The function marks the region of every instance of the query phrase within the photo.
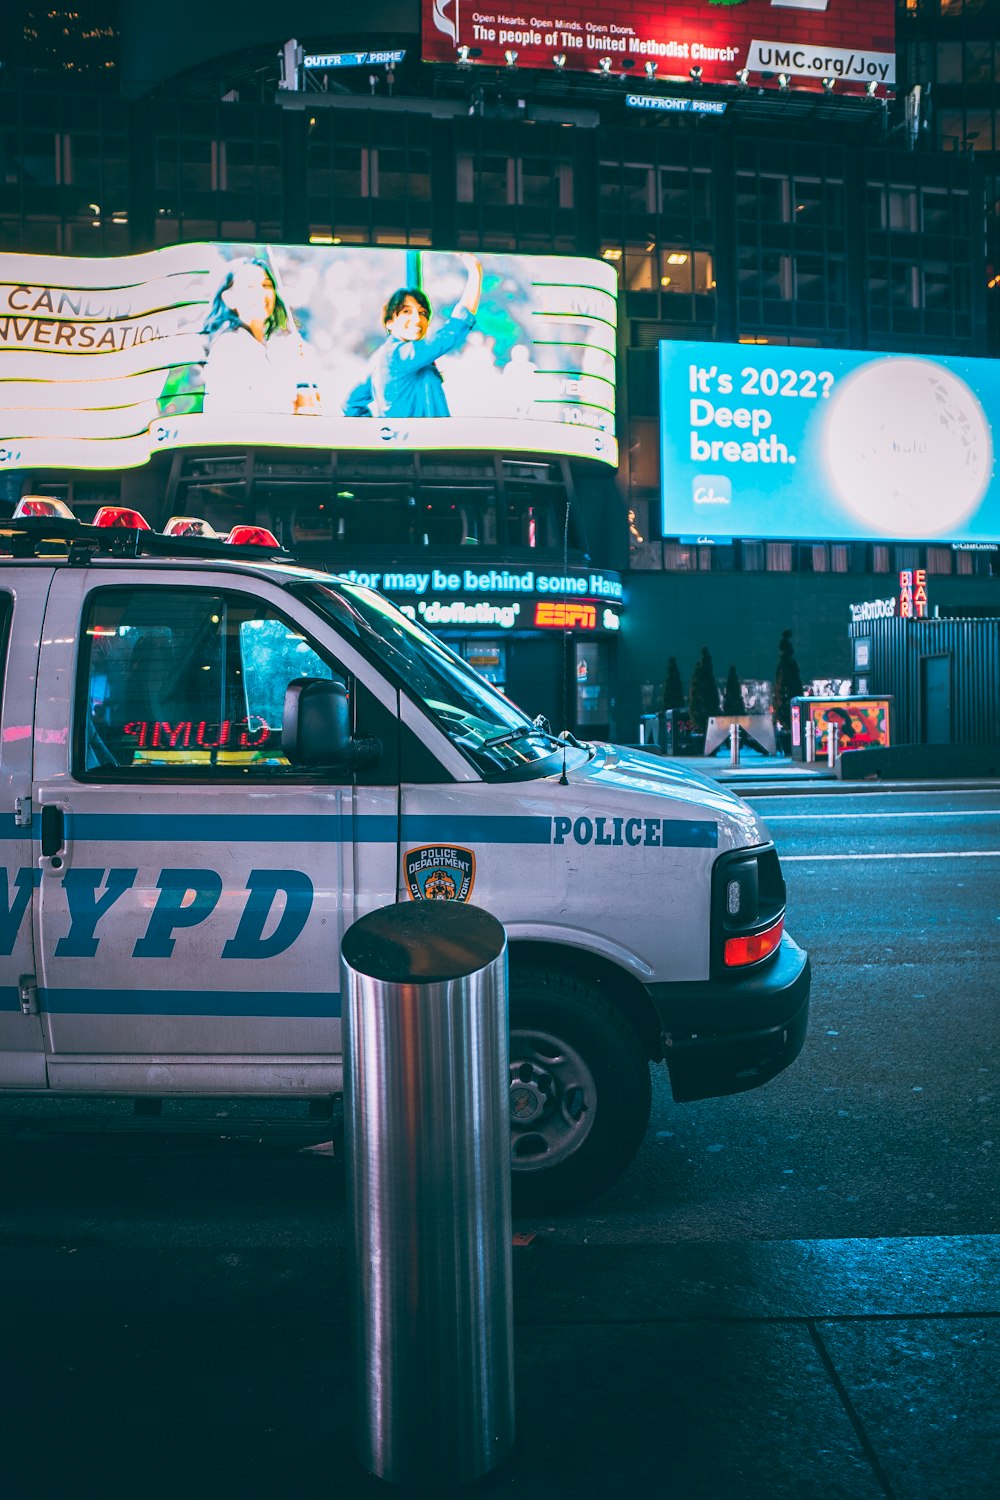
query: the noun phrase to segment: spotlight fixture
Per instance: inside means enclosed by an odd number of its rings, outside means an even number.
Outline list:
[[[876,80],[871,80],[866,86],[866,92],[868,96],[873,98],[877,95],[878,84]]]
[[[835,83],[834,77],[824,77],[822,80],[822,87],[824,92],[828,95],[833,94]]]
[[[467,45],[461,45],[457,48],[459,65],[467,65],[470,61],[470,47]]]
[[[612,58],[606,56],[599,59],[599,68],[602,75],[606,77],[610,75],[611,69],[613,62]]]
[[[749,69],[744,67],[737,72],[736,77],[741,88],[745,88],[748,86],[749,74]]]
[[[788,74],[784,73],[778,73],[778,83],[779,89],[783,92],[787,92],[790,88],[790,78]]]
[[[689,75],[692,82],[698,84],[701,82],[703,74],[703,70],[701,66],[696,65],[690,69]]]
[[[635,67],[635,59],[628,57],[624,57],[621,61],[621,67],[623,71],[629,71]]]
[[[647,78],[651,81],[655,78],[657,71],[658,65],[656,61],[650,60],[644,64],[644,71]]]
[[[504,54],[506,66],[512,69],[517,66],[518,55],[518,51],[507,49]]]
[[[566,53],[558,53],[553,55],[552,59],[553,65],[557,70],[564,70],[566,63]]]

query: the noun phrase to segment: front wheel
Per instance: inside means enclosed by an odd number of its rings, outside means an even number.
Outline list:
[[[595,1195],[615,1181],[629,1164],[643,1139],[652,1106],[649,1061],[631,1024],[593,985],[553,971],[512,968],[510,976],[510,1089],[513,1201],[515,1213],[529,1213],[567,1207]]]

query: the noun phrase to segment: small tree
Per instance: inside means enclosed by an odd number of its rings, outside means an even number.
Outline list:
[[[703,646],[692,676],[689,697],[690,715],[696,729],[704,733],[709,717],[719,714],[720,706],[719,692],[711,656],[707,646]]]
[[[677,662],[675,657],[671,656],[668,660],[666,676],[663,687],[663,707],[665,711],[673,709],[684,709],[687,705],[687,696],[684,689]]]
[[[729,668],[723,696],[722,713],[727,716],[738,716],[745,713],[741,683],[736,671],[735,665],[731,664]]]
[[[792,644],[792,632],[787,628],[782,634],[779,646],[779,655],[775,673],[773,693],[773,715],[777,726],[787,732],[791,725],[791,702],[794,697],[802,695],[803,682]]]

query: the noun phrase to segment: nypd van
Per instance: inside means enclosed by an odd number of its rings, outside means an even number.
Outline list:
[[[0,525],[0,634],[4,667],[0,760],[5,876],[0,915],[0,1091],[37,1116],[77,1099],[88,1112],[105,1106],[145,1127],[173,1101],[203,1102],[210,1121],[220,1100],[295,1100],[318,1117],[342,1087],[338,945],[348,925],[383,903],[428,900],[472,902],[493,912],[508,930],[510,970],[510,1118],[515,1200],[521,1209],[562,1206],[602,1190],[622,1173],[642,1141],[651,1106],[650,1063],[665,1062],[676,1101],[728,1094],[766,1083],[797,1057],[807,1028],[809,960],[784,931],[785,889],[775,849],[759,817],[735,795],[673,763],[635,750],[550,734],[377,592],[295,564],[268,533],[240,527],[225,542],[185,517],[154,534],[136,513],[112,508],[87,525],[22,502],[22,515]]]

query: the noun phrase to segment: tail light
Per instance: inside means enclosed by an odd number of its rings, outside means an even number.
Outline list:
[[[720,856],[713,867],[712,886],[712,946],[713,968],[716,972],[729,973],[763,962],[777,951],[782,939],[785,909],[786,891],[777,854],[773,846],[735,851]]]
[[[58,518],[66,520],[75,520],[74,514],[65,502],[53,497],[27,495],[21,498],[13,514],[13,519],[35,518]]]
[[[149,524],[139,512],[131,508],[119,506],[102,506],[97,512],[93,521],[93,526],[100,527],[129,528],[136,530],[150,530]]]
[[[784,919],[783,914],[776,922],[762,931],[751,935],[727,938],[724,947],[724,962],[727,968],[746,966],[757,963],[774,953],[780,945],[783,933]]]
[[[247,524],[234,526],[225,540],[230,545],[251,545],[267,547],[272,549],[281,550],[279,542],[272,532],[263,527]]]

